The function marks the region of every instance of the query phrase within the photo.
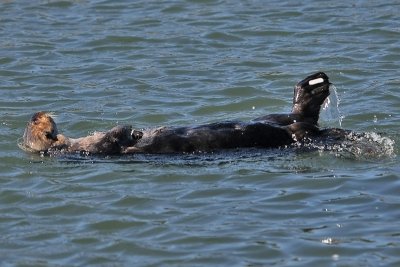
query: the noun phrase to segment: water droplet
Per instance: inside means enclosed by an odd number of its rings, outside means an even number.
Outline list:
[[[334,242],[332,238],[327,238],[320,241],[324,244],[332,244]]]

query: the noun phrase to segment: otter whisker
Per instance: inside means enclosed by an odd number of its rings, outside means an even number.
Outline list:
[[[47,112],[44,114],[52,118],[53,119],[57,119],[58,117],[58,115],[54,112]]]

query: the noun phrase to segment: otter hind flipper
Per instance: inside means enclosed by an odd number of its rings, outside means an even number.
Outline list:
[[[309,76],[297,83],[294,89],[293,103],[292,112],[287,114],[271,114],[257,118],[253,121],[263,121],[267,123],[271,123],[283,126],[298,122],[305,122],[316,125],[319,119],[320,107],[329,95],[329,88],[330,84],[328,76],[322,72],[318,72]]]
[[[320,110],[321,106],[330,93],[329,90],[330,83],[329,78],[324,72],[318,72],[307,77],[301,81],[297,83],[294,89],[293,103],[292,114],[299,114],[301,117],[308,118],[312,123],[317,124],[319,117]]]

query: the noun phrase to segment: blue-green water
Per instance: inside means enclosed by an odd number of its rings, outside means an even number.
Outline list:
[[[0,174],[0,266],[345,266],[400,266],[400,167],[397,155],[399,149],[400,81],[400,3],[396,1],[212,1],[0,1]],[[56,112],[60,130],[68,136],[78,137],[119,124],[131,124],[138,128],[166,125],[186,125],[233,119],[248,120],[265,114],[290,111],[293,85],[308,74],[319,70],[326,71],[337,89],[340,100],[339,111],[343,118],[342,127],[364,132],[385,134],[374,147],[377,153],[368,154],[369,149],[347,153],[339,151],[255,150],[199,155],[112,157],[69,157],[51,158],[28,154],[18,148],[17,141],[32,113],[42,110]],[[324,115],[322,124],[337,125],[337,120]]]

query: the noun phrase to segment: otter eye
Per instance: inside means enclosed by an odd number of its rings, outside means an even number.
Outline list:
[[[52,140],[57,141],[57,136],[56,136],[54,131],[50,131],[52,132],[45,132],[45,136],[47,139],[51,139]]]
[[[46,132],[45,134],[46,138],[51,139],[52,139],[52,133],[50,132]]]

